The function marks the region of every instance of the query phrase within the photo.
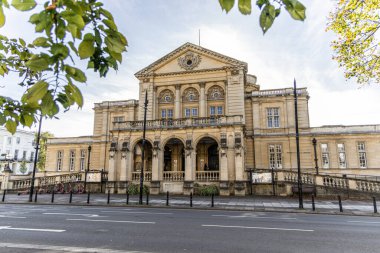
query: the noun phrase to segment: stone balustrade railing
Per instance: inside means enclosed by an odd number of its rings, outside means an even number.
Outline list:
[[[196,181],[218,181],[219,179],[219,171],[196,171]]]
[[[30,188],[31,184],[31,179],[25,179],[27,180],[23,179],[25,180],[17,180],[11,181],[12,183],[12,189],[15,190],[20,190]]]
[[[237,115],[233,116],[222,116],[210,117],[190,118],[172,119],[150,120],[146,120],[146,129],[162,129],[173,128],[194,127],[217,126],[222,126],[231,125],[242,124],[242,119],[243,119],[242,115]],[[121,122],[113,122],[113,130],[143,130],[143,121],[123,121]]]
[[[152,177],[152,172],[148,171],[149,172],[144,172],[144,181],[149,182],[151,181]],[[132,181],[140,181],[140,174],[142,173],[138,172],[132,172]]]
[[[163,180],[166,181],[184,181],[185,173],[184,171],[164,171],[163,174]]]

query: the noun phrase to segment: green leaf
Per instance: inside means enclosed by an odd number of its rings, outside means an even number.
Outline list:
[[[68,91],[70,92],[70,97],[77,103],[79,107],[82,107],[83,105],[83,97],[81,92],[78,88],[78,87],[71,83],[69,83],[67,87],[68,87]]]
[[[9,8],[9,4],[7,0],[2,0],[2,4],[7,8]]]
[[[4,115],[0,114],[0,126],[4,125],[6,121],[6,117]]]
[[[78,48],[78,52],[81,59],[85,59],[92,56],[94,54],[95,50],[94,44],[94,40],[93,39],[91,40],[83,40],[80,44]]]
[[[34,121],[34,119],[31,115],[27,114],[22,114],[20,120],[20,121],[24,126],[31,127]]]
[[[63,18],[67,20],[70,23],[74,24],[79,28],[77,29],[82,30],[84,28],[85,24],[85,23],[81,15],[75,14],[69,14],[63,15],[62,13]]]
[[[80,69],[72,67],[68,65],[65,65],[65,70],[67,74],[68,77],[70,77],[79,82],[86,82],[87,79],[85,75]]]
[[[12,1],[11,5],[15,8],[20,11],[27,11],[33,9],[36,5],[37,4],[36,1],[32,0],[12,0]]]
[[[14,134],[16,132],[17,124],[16,122],[10,119],[8,121],[7,119],[6,126],[5,124],[7,130],[11,133]]]
[[[251,0],[239,0],[238,5],[239,10],[242,14],[247,15],[251,14]]]
[[[223,8],[221,9],[226,11],[227,14],[233,7],[235,2],[235,0],[219,0],[220,6]]]
[[[108,11],[102,8],[100,8],[100,13],[108,19],[113,20],[114,20],[114,19],[111,13]]]
[[[105,39],[105,43],[110,51],[116,52],[117,53],[121,53],[126,50],[121,37],[111,36],[107,36]]]
[[[36,103],[45,96],[46,92],[47,94],[49,84],[47,82],[43,81],[39,81],[36,83],[26,91],[26,92],[22,97],[21,101],[25,103],[32,103],[30,104]]]
[[[66,46],[60,43],[56,44],[53,44],[51,48],[51,51],[53,55],[59,57],[60,59],[64,59],[68,56],[69,50]]]
[[[104,22],[103,23],[108,27],[113,30],[117,31],[117,27],[115,23],[114,22],[114,21],[106,19],[102,21]]]
[[[49,67],[49,61],[47,57],[46,56],[38,55],[34,55],[30,60],[26,62],[26,66],[32,70],[32,71],[39,72],[45,70]]]
[[[5,23],[6,18],[5,17],[2,6],[0,4],[0,27],[3,27]]]
[[[297,0],[282,0],[282,1],[285,5],[285,9],[286,9],[293,19],[298,20],[304,21],[306,17],[306,9],[304,5],[300,2]]]
[[[260,16],[260,25],[264,34],[266,33],[266,32],[272,25],[276,16],[276,13],[275,8],[273,5],[269,4],[267,4],[263,9]]]
[[[261,7],[267,4],[269,4],[269,0],[257,0],[256,3],[256,4],[259,8],[259,9],[263,8]]]
[[[50,41],[47,38],[43,37],[39,37],[37,38],[33,41],[33,45],[40,47],[48,47],[49,45],[48,41]]]

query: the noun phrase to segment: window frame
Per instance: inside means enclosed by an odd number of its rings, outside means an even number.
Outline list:
[[[368,164],[366,151],[365,142],[357,142],[357,147],[358,157],[359,167],[360,169],[364,169],[368,168]],[[363,162],[364,160],[364,166],[362,166],[361,155],[365,156],[364,157]],[[363,147],[363,149],[359,148],[360,145],[364,146]]]
[[[324,169],[329,169],[330,167],[330,162],[329,151],[329,147],[328,143],[322,143],[320,144],[321,152],[321,167]],[[326,149],[323,148],[323,145],[326,145]],[[327,163],[324,162],[327,161]]]
[[[57,171],[62,171],[63,165],[63,159],[64,155],[63,150],[58,150],[57,153],[57,162],[56,167]]]

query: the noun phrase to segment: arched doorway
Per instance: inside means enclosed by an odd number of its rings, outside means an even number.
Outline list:
[[[164,181],[183,181],[184,177],[185,165],[185,155],[184,144],[180,139],[176,138],[172,138],[166,143],[164,147],[163,176]]]
[[[203,137],[198,143],[196,149],[196,181],[215,181],[219,180],[219,155],[218,144],[213,138],[207,137]]]
[[[139,181],[140,179],[140,174],[143,163],[142,158],[142,140],[140,140],[135,146],[133,152],[133,165],[132,180],[135,181]],[[149,181],[151,180],[152,170],[152,146],[150,142],[146,141],[145,143],[144,152],[144,180]]]

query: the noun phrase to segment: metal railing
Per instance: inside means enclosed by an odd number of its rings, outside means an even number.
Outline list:
[[[163,180],[166,181],[184,181],[185,173],[184,171],[164,171],[163,174]]]

